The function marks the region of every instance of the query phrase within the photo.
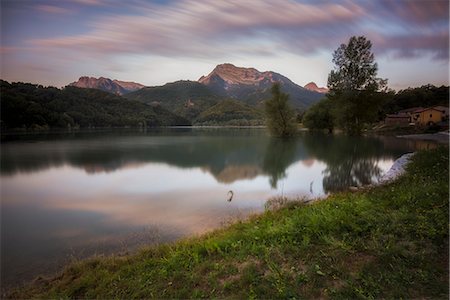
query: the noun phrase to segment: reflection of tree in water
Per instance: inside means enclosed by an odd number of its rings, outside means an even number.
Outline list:
[[[276,188],[278,181],[286,176],[286,170],[289,165],[292,164],[295,159],[296,151],[296,139],[288,139],[272,138],[269,142],[266,150],[263,162],[263,171],[270,176],[270,183],[272,188]]]
[[[377,159],[360,159],[358,160],[346,160],[341,163],[343,164],[335,165],[328,165],[324,172],[323,185],[325,192],[331,192],[340,191],[352,186],[357,186],[366,185],[372,183],[374,179],[379,179],[381,175],[381,170],[377,165]]]
[[[378,160],[384,157],[384,148],[383,144],[380,140],[372,138],[361,138],[345,136],[339,136],[321,135],[307,135],[304,139],[305,145],[312,155],[325,162],[327,166],[324,172],[323,187],[325,192],[332,192],[344,190],[351,186],[359,186],[369,184],[381,176],[381,170],[377,165]]]
[[[285,169],[296,160],[303,158],[304,152],[302,147],[297,147],[298,139],[286,140],[267,137],[263,130],[235,130],[229,131],[222,129],[218,131],[184,132],[173,131],[151,134],[132,132],[124,134],[113,134],[105,136],[101,133],[94,133],[72,137],[43,138],[31,148],[27,143],[22,142],[9,144],[1,154],[2,163],[0,170],[1,175],[13,175],[19,172],[28,172],[39,171],[54,167],[58,167],[65,164],[83,169],[90,174],[102,172],[112,172],[127,167],[133,167],[155,162],[160,162],[181,168],[193,168],[200,167],[213,175],[219,182],[230,183],[240,179],[250,179],[262,174],[267,174],[270,178],[271,185],[275,188],[279,179],[286,176]]]

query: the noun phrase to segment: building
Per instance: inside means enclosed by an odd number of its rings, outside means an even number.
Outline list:
[[[439,110],[441,110],[443,113],[446,120],[450,119],[449,118],[449,107],[441,106],[435,106],[432,108]]]
[[[400,113],[396,114],[387,114],[385,120],[385,124],[388,125],[408,125],[411,121],[411,117],[409,114],[403,113]]]
[[[445,120],[446,116],[445,115],[445,110],[436,109],[435,107],[429,107],[431,108],[427,108],[420,110],[418,110],[412,113],[412,121],[417,125],[425,126],[429,125],[436,124]],[[448,107],[447,110],[448,112]]]

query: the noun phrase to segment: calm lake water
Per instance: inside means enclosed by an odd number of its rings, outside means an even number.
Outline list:
[[[139,132],[119,130],[112,131],[3,136],[1,147],[1,275],[2,287],[20,284],[39,275],[55,272],[70,260],[90,256],[131,251],[144,245],[170,241],[206,232],[252,213],[263,211],[266,199],[278,195],[315,197],[346,188],[374,182],[389,169],[395,159],[403,154],[421,148],[434,147],[431,142],[411,141],[389,137],[377,138],[356,138],[305,133],[296,139],[285,141],[269,137],[264,129],[203,129],[182,128]],[[229,190],[234,192],[233,201],[227,202]]]

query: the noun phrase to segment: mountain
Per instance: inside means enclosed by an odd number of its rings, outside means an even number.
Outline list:
[[[224,98],[218,95],[217,95],[204,85],[194,81],[177,81],[172,83],[168,83],[162,86],[146,87],[134,92],[124,95],[128,99],[135,100],[156,106],[160,106],[173,112],[190,120],[194,120],[199,114],[220,101]]]
[[[218,125],[241,126],[247,126],[264,125],[264,115],[262,111],[236,100],[227,99],[219,102],[201,113],[196,119],[194,125]]]
[[[211,73],[206,76],[201,77],[198,82],[206,86],[219,95],[238,99],[248,104],[255,105],[259,105],[266,99],[271,97],[270,90],[273,83],[280,82],[282,91],[289,94],[291,103],[295,108],[304,109],[321,99],[324,95],[315,91],[308,90],[296,84],[286,77],[280,74],[270,71],[261,72],[253,68],[247,68],[237,67],[231,64],[218,64]]]
[[[120,127],[148,127],[182,125],[190,125],[189,121],[172,113],[161,107],[153,107],[137,101],[129,100],[117,95],[95,89],[81,88],[70,86],[60,89],[52,87],[45,87],[28,83],[10,83],[0,80],[0,86],[2,93],[0,100],[1,110],[1,128],[28,128],[35,129],[62,128]]]
[[[315,82],[310,82],[303,87],[308,90],[313,91],[324,94],[328,93],[328,88],[324,87],[318,87]]]
[[[81,76],[78,81],[70,83],[69,86],[73,86],[81,88],[90,88],[97,89],[119,95],[123,95],[140,89],[144,87],[144,85],[138,83],[132,82],[128,82],[116,80],[112,80],[108,78],[101,77],[97,79],[97,78],[93,77]]]

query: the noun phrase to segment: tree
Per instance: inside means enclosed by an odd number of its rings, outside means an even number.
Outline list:
[[[332,112],[332,104],[330,99],[324,97],[324,99],[315,104],[308,109],[303,118],[303,123],[307,128],[312,129],[327,129],[329,133],[332,133],[334,126],[334,122]]]
[[[288,137],[294,135],[296,128],[295,113],[293,109],[289,106],[288,101],[289,95],[285,93],[281,92],[280,83],[274,83],[271,89],[272,97],[271,99],[265,102],[265,109],[266,113],[267,125],[270,131],[274,136],[283,137]]]
[[[378,109],[380,104],[376,93],[386,87],[387,80],[376,77],[378,68],[375,62],[374,55],[371,51],[372,43],[363,36],[356,37],[352,36],[347,44],[341,44],[339,48],[334,52],[332,61],[335,65],[335,69],[330,72],[328,79],[328,86],[330,90],[328,96],[333,102],[335,119],[338,125],[340,125],[345,132],[352,134],[360,134],[365,123],[375,120],[377,115]]]

